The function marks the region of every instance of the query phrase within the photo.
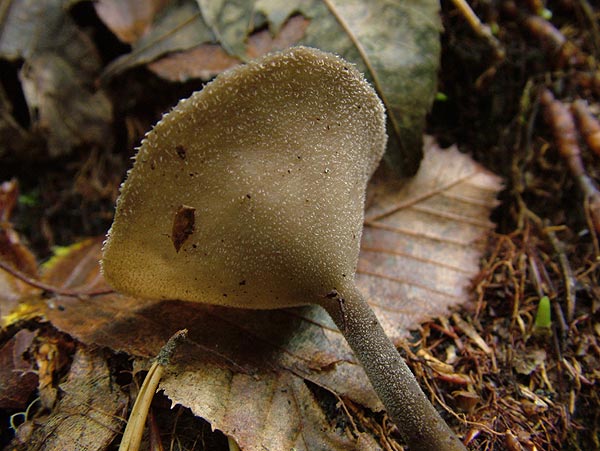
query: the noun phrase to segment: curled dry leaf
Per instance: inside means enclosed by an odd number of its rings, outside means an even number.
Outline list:
[[[154,356],[172,333],[186,327],[190,329],[189,339],[180,349],[161,386],[174,403],[186,405],[217,428],[234,437],[244,450],[281,449],[319,449],[322,443],[330,443],[330,449],[352,449],[357,438],[349,438],[326,418],[306,385],[309,381],[337,395],[376,410],[382,407],[347,344],[323,310],[311,307],[269,311],[249,311],[191,303],[150,301],[111,294],[82,300],[70,297],[55,297],[46,312],[47,318],[57,327],[82,341],[143,357]],[[358,284],[375,310],[388,335],[398,340],[419,323],[468,301],[467,285],[478,270],[478,262],[486,234],[493,226],[488,217],[500,185],[499,179],[454,149],[441,151],[428,141],[424,164],[418,176],[399,191],[397,183],[384,178],[373,184],[359,263]],[[68,280],[63,287],[80,287],[86,291],[101,284],[97,266],[85,265],[90,274],[85,276],[77,261],[66,257],[48,269],[44,277],[56,283],[61,279]],[[92,261],[100,257],[100,243],[90,241],[78,250]],[[69,268],[77,268],[79,276],[69,279]]]
[[[131,52],[120,57],[111,62],[103,71],[102,77],[106,79],[114,76],[130,68],[153,61],[169,53],[185,51],[193,48],[202,43],[209,43],[214,41],[214,35],[203,21],[199,10],[194,1],[189,0],[181,2],[171,2],[156,18],[153,24],[141,38],[133,43]]]
[[[48,451],[77,450],[98,451],[105,450],[114,438],[121,425],[121,419],[127,407],[127,398],[112,379],[105,357],[98,351],[92,351],[81,346],[76,352],[66,381],[60,385],[62,396],[49,416],[24,424],[19,427],[29,431],[28,435],[18,434],[11,444],[10,449],[19,450],[32,450],[43,449]]]

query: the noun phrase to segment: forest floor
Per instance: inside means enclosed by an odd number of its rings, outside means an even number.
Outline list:
[[[402,351],[415,374],[444,410],[446,419],[472,450],[600,450],[600,322],[600,195],[594,185],[600,182],[600,129],[587,131],[585,118],[600,115],[600,10],[584,0],[546,2],[553,15],[531,13],[538,3],[531,0],[527,9],[508,2],[471,1],[480,19],[494,29],[493,39],[476,33],[450,1],[442,2],[443,26],[439,94],[427,123],[427,132],[443,146],[454,145],[504,180],[504,189],[491,219],[498,225],[489,239],[480,272],[473,282],[473,304],[454,313],[451,321],[441,318],[422,324]],[[184,93],[201,86],[201,82],[167,83],[143,68],[126,73],[126,83],[114,87],[114,96],[129,99],[118,112],[112,140],[128,152],[81,151],[53,160],[27,161],[8,159],[0,165],[0,181],[18,179],[22,202],[13,214],[12,222],[40,260],[50,257],[52,246],[73,244],[82,238],[104,234],[110,225],[118,189],[136,145],[158,117]],[[153,413],[161,431],[177,430],[177,437],[162,437],[165,443],[178,443],[179,449],[228,450],[226,438],[184,408],[171,409],[168,399],[160,394],[155,397]],[[445,374],[470,374],[474,383],[467,388],[449,376],[442,378],[414,350],[424,348],[431,357],[453,365]],[[83,6],[74,12],[86,27],[101,27],[89,8]],[[390,424],[380,414],[361,420],[378,432],[390,430]],[[2,411],[1,445],[7,445],[15,432],[5,427],[14,410]],[[381,445],[390,450],[401,450],[400,439],[393,430]],[[552,319],[546,324],[538,314],[542,298],[548,297]],[[122,357],[116,356],[110,364],[131,369]],[[358,407],[352,413],[357,416],[369,415]],[[142,94],[149,90],[160,94],[151,98]],[[132,379],[123,376],[120,381],[125,387]],[[589,111],[580,113],[582,103]]]

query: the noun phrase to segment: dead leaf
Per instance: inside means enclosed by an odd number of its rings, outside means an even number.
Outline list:
[[[243,61],[292,45],[301,44],[335,53],[356,64],[373,84],[384,102],[388,113],[388,132],[390,137],[386,159],[404,176],[415,174],[422,158],[422,136],[425,120],[435,94],[440,51],[439,34],[441,27],[439,16],[439,2],[432,0],[417,2],[313,0],[301,1],[261,0],[253,3],[246,0],[228,1],[198,0],[197,5],[190,1],[174,4],[166,9],[161,19],[151,26],[147,34],[133,45],[132,52],[111,63],[103,75],[110,77],[136,65],[150,63],[149,67],[159,75],[172,80],[186,80],[191,77],[208,78]]]
[[[88,239],[65,248],[61,248],[58,253],[42,265],[42,281],[54,287],[71,289],[79,291],[83,293],[107,289],[109,288],[99,271],[98,265],[101,246],[103,237]]]
[[[72,353],[74,345],[72,341],[65,340],[63,335],[43,335],[39,337],[32,349],[33,358],[36,364],[38,377],[39,381],[38,386],[38,391],[42,407],[45,409],[52,409],[57,399],[58,394],[58,390],[55,383],[70,362],[70,356]]]
[[[195,414],[205,418],[210,418],[211,425],[233,437],[244,451],[257,451],[266,449],[308,451],[319,449],[334,450],[356,450],[361,437],[350,438],[328,421],[319,405],[303,380],[292,373],[282,373],[259,377],[232,372],[208,365],[203,365],[200,369],[192,368],[183,371],[178,367],[174,367],[170,375],[166,376],[161,386],[172,400],[187,399],[186,404],[191,405]],[[367,443],[362,438],[364,450],[381,450],[380,446],[373,442]],[[188,386],[193,386],[197,388],[189,391]]]
[[[164,55],[174,52],[179,52],[191,49],[201,44],[214,42],[214,36],[203,20],[197,5],[193,0],[184,0],[169,3],[156,18],[153,24],[141,38],[132,44],[132,51],[118,58],[109,64],[103,72],[102,78],[107,79],[133,67],[151,62]]]
[[[210,28],[225,51],[234,57],[243,58],[245,54],[245,40],[250,33],[253,27],[251,22],[254,6],[252,1],[242,0],[197,0],[205,22]]]
[[[481,254],[484,249],[486,236],[495,226],[488,218],[491,210],[497,204],[496,196],[501,187],[500,179],[454,148],[441,150],[429,139],[422,167],[417,175],[405,185],[391,177],[380,174],[369,194],[356,284],[366,296],[390,337],[396,341],[404,335],[405,331],[429,318],[447,315],[450,309],[464,303],[469,297],[468,289],[470,280],[478,271]]]
[[[329,443],[329,449],[354,449],[359,437],[350,431],[338,430],[321,411],[306,385],[308,380],[335,395],[378,411],[382,408],[364,373],[342,336],[322,308],[314,307],[266,311],[252,311],[176,301],[153,301],[137,299],[114,293],[90,298],[54,296],[45,313],[54,326],[83,342],[146,358],[155,355],[170,336],[179,329],[189,328],[189,338],[178,351],[161,387],[173,402],[184,405],[236,440],[244,450],[283,449],[312,450]],[[479,271],[478,263],[487,233],[494,225],[487,219],[500,186],[499,179],[455,149],[441,150],[429,142],[421,173],[400,189],[395,179],[378,178],[372,186],[359,266],[358,280],[386,331],[396,342],[420,322],[447,313],[448,309],[467,302],[469,279]],[[102,285],[95,262],[100,254],[100,243],[89,241],[77,250],[90,263],[80,267],[76,258],[65,257],[44,272],[44,279],[67,288],[79,287],[83,290]],[[78,276],[69,277],[72,267]]]
[[[0,85],[0,157],[29,154],[38,154],[43,147],[41,139],[18,122],[14,116],[14,108],[6,93],[4,88]]]
[[[94,3],[94,7],[98,16],[107,26],[122,42],[129,43],[135,42],[143,36],[149,28],[156,14],[160,12],[171,0],[130,0],[126,1],[120,0],[98,0]]]
[[[10,223],[10,218],[18,197],[18,186],[15,180],[0,184],[0,260],[11,267],[16,269],[27,275],[35,278],[38,274],[37,263],[35,257],[31,252],[20,240],[19,236]],[[0,327],[6,327],[19,321],[34,317],[38,312],[40,290],[29,285],[0,268]]]
[[[188,51],[171,54],[149,64],[149,68],[161,77],[174,81],[185,81],[191,78],[209,79],[218,74],[241,63],[241,60],[228,54],[221,46],[213,44],[203,44]],[[254,58],[276,50],[281,50],[291,46],[302,38],[310,22],[302,16],[298,15],[291,18],[278,30],[277,34],[273,35],[267,30],[263,30],[250,35],[247,40],[246,58]]]
[[[282,27],[292,16],[300,11],[303,0],[255,0],[254,5],[254,10],[255,14],[254,18],[255,22],[255,27],[265,26],[259,19],[261,14],[265,17],[269,30],[273,36],[277,35]]]
[[[404,176],[413,176],[417,171],[422,158],[422,139],[425,123],[425,117],[431,106],[435,94],[440,51],[439,35],[441,28],[439,13],[439,4],[438,0],[415,1],[313,0],[309,2],[302,2],[301,12],[311,19],[311,23],[301,43],[337,53],[349,61],[354,62],[372,83],[385,104],[388,116],[388,149],[385,158],[397,172]]]
[[[228,69],[240,64],[239,60],[227,54],[219,45],[211,44],[203,44],[188,51],[172,53],[158,60],[148,64],[148,68],[161,77],[173,81],[183,82],[195,77],[207,80]]]
[[[112,106],[103,90],[93,88],[95,77],[100,67],[100,59],[92,42],[77,26],[71,18],[62,0],[33,1],[29,0],[11,1],[3,18],[0,36],[0,56],[10,60],[25,60],[19,74],[31,121],[31,130],[48,139],[48,154],[53,157],[69,153],[74,147],[84,144],[91,144],[108,146],[107,139],[112,118]]]
[[[515,356],[513,363],[513,367],[517,373],[524,375],[530,375],[545,363],[547,356],[545,350],[541,349],[534,349],[529,351],[526,355]]]
[[[18,332],[0,348],[0,409],[8,409],[25,410],[32,394],[36,388],[38,383],[38,378],[32,368],[30,363],[24,359],[25,352],[29,349],[36,333],[23,329]]]
[[[59,386],[62,395],[56,406],[47,417],[38,418],[21,426],[31,430],[26,443],[19,443],[19,433],[11,445],[11,449],[34,451],[39,450],[52,451],[74,450],[99,451],[104,450],[112,442],[123,422],[121,418],[127,408],[127,398],[112,379],[105,359],[101,352],[80,347],[75,354],[67,380]]]
[[[0,184],[0,257],[4,261],[28,275],[33,276],[37,276],[37,263],[35,258],[26,246],[22,244],[18,235],[14,230],[10,221],[12,213],[17,203],[19,192],[16,179]]]
[[[54,53],[45,53],[30,58],[23,67],[20,74],[23,91],[28,104],[33,122],[33,128],[48,138],[48,154],[54,157],[68,153],[75,147],[90,143],[103,144],[110,140],[109,124],[112,120],[112,105],[103,91],[92,92],[85,84],[82,73],[63,57]]]

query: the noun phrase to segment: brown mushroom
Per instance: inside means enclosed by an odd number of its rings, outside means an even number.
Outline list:
[[[362,363],[377,393],[413,450],[465,450],[428,400],[354,284],[361,235],[366,185],[384,151],[386,141],[384,109],[375,92],[354,67],[343,59],[314,49],[299,47],[260,59],[222,74],[201,91],[182,101],[147,134],[136,157],[135,164],[121,190],[114,222],[105,245],[102,265],[105,277],[118,290],[136,296],[159,299],[176,299],[254,309],[278,308],[317,303],[328,311]]]

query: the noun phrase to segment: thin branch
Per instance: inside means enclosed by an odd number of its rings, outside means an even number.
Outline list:
[[[51,293],[59,295],[76,297],[85,296],[90,296],[90,297],[103,295],[112,293],[115,291],[110,288],[100,289],[88,292],[86,292],[53,286],[31,277],[23,272],[13,267],[0,259],[0,268],[16,278],[29,285]]]

